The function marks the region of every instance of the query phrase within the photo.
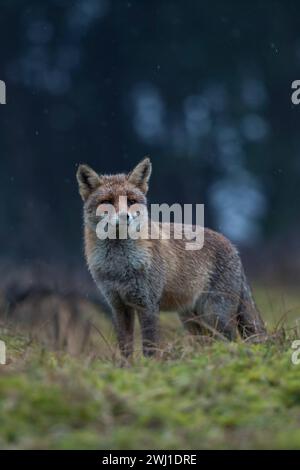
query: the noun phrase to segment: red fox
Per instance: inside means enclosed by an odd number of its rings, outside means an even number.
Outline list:
[[[87,165],[80,165],[77,172],[79,191],[84,203],[85,254],[89,270],[96,284],[110,306],[121,352],[126,358],[133,354],[134,326],[135,313],[137,313],[141,327],[144,355],[151,355],[156,352],[158,341],[158,319],[160,310],[177,310],[187,330],[194,334],[217,331],[221,335],[231,340],[235,339],[238,331],[243,338],[263,336],[267,331],[253,300],[237,250],[224,236],[209,229],[204,228],[204,243],[202,249],[189,251],[185,249],[185,241],[171,236],[170,239],[155,238],[119,239],[121,237],[101,239],[96,234],[97,225],[108,204],[114,207],[115,215],[109,222],[117,228],[123,219],[129,227],[136,216],[132,209],[136,204],[147,206],[146,196],[152,168],[150,158],[145,158],[129,174],[103,175],[98,174]],[[121,196],[126,197],[127,205],[121,211],[119,202]]]

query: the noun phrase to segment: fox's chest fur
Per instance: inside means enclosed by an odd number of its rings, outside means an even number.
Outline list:
[[[126,240],[122,241],[118,240],[109,240],[105,241],[99,241],[95,246],[93,250],[87,254],[88,264],[93,274],[100,277],[101,279],[121,283],[130,278],[137,276],[145,275],[149,269],[151,264],[151,259],[149,253],[145,250],[136,247],[134,243],[130,240]]]
[[[136,240],[111,240],[97,241],[91,250],[86,250],[86,255],[89,269],[97,285],[108,301],[115,300],[117,296],[126,304],[138,307],[143,306],[151,302],[163,286],[162,269],[156,269],[151,250],[147,247],[136,243]]]

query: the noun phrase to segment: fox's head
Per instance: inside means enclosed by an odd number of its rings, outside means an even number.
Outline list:
[[[97,227],[101,221],[106,222],[108,229],[116,233],[117,239],[120,227],[133,225],[136,220],[141,220],[141,211],[145,210],[147,206],[147,200],[146,196],[148,189],[148,184],[151,173],[151,163],[149,158],[144,158],[129,174],[102,175],[97,173],[87,165],[80,165],[77,172],[77,179],[79,186],[79,191],[84,203],[84,215],[85,223],[93,229]]]

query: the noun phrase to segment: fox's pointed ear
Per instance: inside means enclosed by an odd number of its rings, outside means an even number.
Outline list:
[[[90,194],[96,189],[100,186],[101,182],[100,176],[91,168],[87,165],[81,163],[78,168],[76,175],[79,187],[79,192],[83,200],[86,201]]]
[[[150,159],[148,157],[144,159],[129,173],[128,177],[128,181],[136,186],[143,192],[146,194],[148,190],[148,182],[150,178],[152,169],[152,167]]]

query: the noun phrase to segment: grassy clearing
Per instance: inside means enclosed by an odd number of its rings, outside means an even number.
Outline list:
[[[99,334],[94,353],[76,359],[62,353],[53,352],[23,336],[17,336],[0,329],[0,338],[6,342],[9,364],[0,368],[0,448],[120,449],[155,448],[159,449],[224,448],[300,448],[300,367],[291,363],[291,340],[280,336],[264,345],[252,345],[203,340],[196,341],[184,335],[175,316],[165,315],[163,319],[163,347],[159,360],[144,360],[138,352],[132,366],[122,368],[113,345],[110,326],[102,319],[99,326],[107,341]],[[257,293],[257,297],[271,328],[278,322],[279,316],[285,313],[279,303],[282,294],[277,290],[272,293],[272,301],[278,310],[272,311],[268,294],[265,290]],[[291,295],[285,301],[285,309],[293,309],[291,323],[296,319],[298,295]]]

